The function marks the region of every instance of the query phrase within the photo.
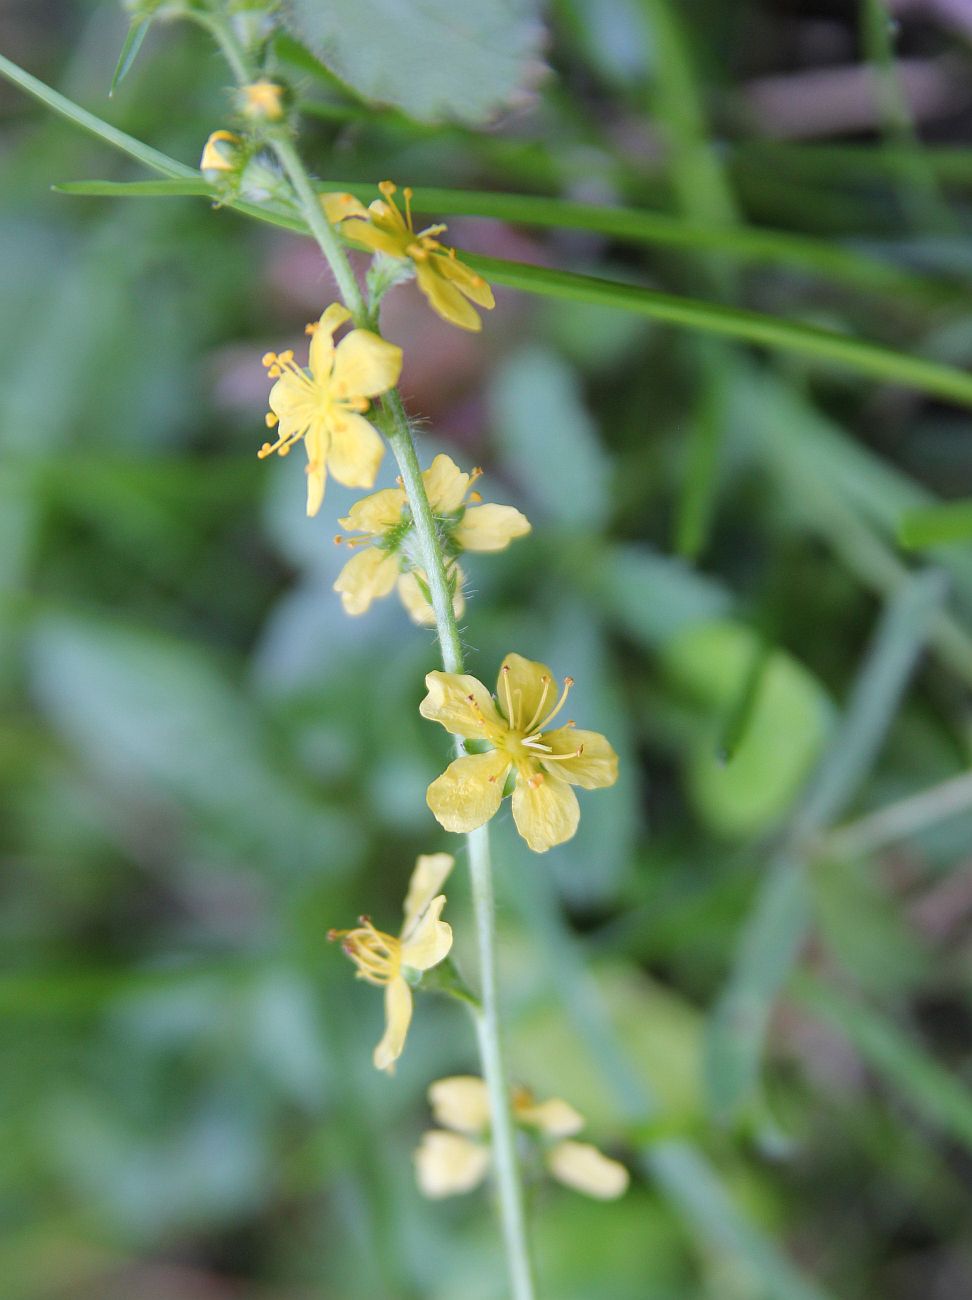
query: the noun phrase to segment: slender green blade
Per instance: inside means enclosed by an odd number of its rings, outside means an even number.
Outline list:
[[[198,178],[198,172],[131,136],[97,117],[33,76],[0,54],[0,74],[56,113],[152,170],[173,178]]]
[[[151,17],[134,18],[128,29],[112,78],[109,91],[109,97],[113,96],[118,87],[135,61],[152,21]]]
[[[916,549],[951,543],[972,542],[972,498],[960,501],[914,510],[904,515],[899,526],[899,540],[903,546]]]
[[[69,195],[91,197],[180,197],[189,196],[216,197],[211,187],[200,175],[176,179],[168,179],[121,182],[96,180],[60,182],[51,187],[57,192]]]
[[[463,259],[494,282],[524,291],[567,301],[584,301],[627,310],[674,325],[821,359],[894,384],[913,388],[966,405],[972,405],[972,376],[965,372],[835,331],[773,317],[761,312],[678,296],[588,275],[465,253]]]
[[[871,767],[945,598],[943,575],[933,571],[914,575],[887,606],[873,641],[860,666],[847,711],[810,784],[802,806],[794,819],[788,844],[772,863],[743,929],[730,977],[712,1012],[706,1042],[706,1083],[714,1111],[730,1115],[751,1096],[758,1078],[760,1062],[772,1008],[795,963],[810,924],[811,904],[805,874],[806,864],[813,851],[813,838],[841,815]]]

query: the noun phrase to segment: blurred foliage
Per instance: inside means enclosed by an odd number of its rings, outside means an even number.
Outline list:
[[[303,146],[321,180],[410,182],[452,191],[455,241],[486,256],[577,272],[632,288],[630,298],[559,301],[503,290],[480,339],[449,331],[407,286],[386,300],[384,326],[406,350],[404,393],[428,426],[422,450],[485,466],[491,498],[523,506],[535,532],[503,555],[469,558],[468,666],[487,681],[510,648],[576,677],[577,714],[608,734],[622,756],[622,781],[584,803],[577,839],[540,860],[524,850],[503,813],[496,836],[510,1056],[516,1076],[585,1110],[593,1138],[635,1171],[628,1197],[606,1206],[543,1183],[530,1192],[544,1294],[566,1300],[954,1299],[972,1293],[972,946],[972,786],[943,786],[972,764],[972,457],[968,411],[920,385],[929,365],[967,403],[972,346],[967,8],[914,1],[891,23],[881,3],[557,0],[536,23],[527,4],[449,5],[483,35],[422,80],[427,35],[404,2],[356,37],[371,9],[329,4],[357,70],[324,37],[278,38],[275,57],[305,110]],[[429,1117],[423,1090],[439,1074],[476,1070],[474,1042],[459,1008],[427,996],[393,1083],[371,1069],[381,1007],[323,936],[364,911],[392,924],[415,853],[450,847],[423,803],[445,751],[416,708],[436,648],[390,600],[349,621],[329,589],[343,560],[329,538],[353,496],[333,485],[317,520],[304,519],[299,463],[257,464],[266,389],[259,356],[296,338],[334,292],[310,242],[193,198],[73,198],[50,193],[55,181],[144,179],[135,166],[2,83],[4,188],[0,202],[0,657],[3,880],[0,1079],[0,1274],[8,1300],[500,1299],[503,1275],[487,1192],[429,1205],[415,1193],[409,1155]],[[108,102],[127,18],[113,0],[11,0],[0,15],[3,53],[92,112],[188,166],[229,113],[228,74],[200,30],[155,23]],[[817,364],[812,353],[702,337],[643,312],[646,290],[825,330],[911,359],[910,388]],[[461,870],[449,898],[459,963],[471,964],[468,896]],[[488,220],[493,193],[600,206],[530,210]],[[401,20],[416,42],[371,106]]]

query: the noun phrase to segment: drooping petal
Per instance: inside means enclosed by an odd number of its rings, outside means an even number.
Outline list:
[[[432,255],[434,264],[439,273],[455,284],[458,289],[475,303],[484,308],[491,309],[495,306],[495,301],[491,288],[484,278],[462,262],[451,253],[436,253]]]
[[[451,927],[440,919],[447,900],[444,894],[433,899],[420,917],[413,925],[410,933],[403,933],[401,951],[401,965],[420,971],[429,969],[440,963],[448,954],[452,947],[453,939]]]
[[[350,318],[350,312],[342,304],[333,303],[323,312],[311,337],[309,352],[309,367],[316,380],[330,376],[334,360],[334,347],[333,336],[336,330]]]
[[[444,277],[430,259],[415,261],[416,275],[419,286],[434,311],[447,321],[461,328],[475,332],[481,330],[481,320],[475,309],[455,286]]]
[[[374,1050],[373,1063],[377,1069],[394,1072],[394,1064],[401,1055],[412,1016],[412,996],[410,988],[403,977],[397,976],[389,981],[385,989],[385,1011],[386,1025],[384,1035]]]
[[[522,731],[527,731],[531,723],[535,726],[553,707],[557,699],[557,684],[549,667],[542,663],[531,661],[515,653],[507,654],[501,666],[497,681],[497,702],[513,728]]]
[[[475,1136],[486,1132],[490,1123],[490,1116],[488,1091],[483,1080],[475,1076],[453,1076],[435,1081],[428,1089],[428,1096],[435,1121],[448,1129]]]
[[[370,546],[356,554],[347,562],[333,585],[333,589],[340,593],[344,611],[351,616],[361,615],[367,611],[373,600],[387,595],[393,588],[399,575],[399,564],[397,556],[381,549]]]
[[[350,487],[372,487],[384,452],[384,442],[368,421],[356,414],[343,411],[329,422],[330,446],[327,459],[330,471],[339,482]]]
[[[541,1103],[534,1103],[529,1093],[525,1099],[514,1099],[514,1112],[518,1122],[537,1128],[548,1137],[555,1138],[571,1137],[582,1130],[585,1120],[576,1109],[567,1102],[558,1098],[553,1098]]]
[[[352,506],[347,515],[339,520],[341,527],[348,531],[380,535],[400,522],[402,508],[405,502],[405,495],[402,489],[390,488],[369,495],[360,499]]]
[[[461,471],[448,455],[440,453],[433,460],[429,468],[424,471],[422,476],[428,498],[434,512],[438,514],[450,514],[459,509],[464,499],[470,483],[470,475]]]
[[[549,748],[554,755],[572,755],[549,766],[564,779],[585,789],[601,788],[613,785],[618,777],[618,756],[604,736],[596,732],[569,727],[563,727],[542,734],[541,743]],[[540,762],[545,762],[541,755]]]
[[[370,398],[385,392],[396,384],[400,375],[403,355],[401,348],[366,330],[356,329],[345,336],[335,350],[331,387],[333,396],[338,399],[361,397]]]
[[[551,1173],[561,1182],[573,1189],[595,1198],[608,1200],[617,1198],[626,1191],[630,1180],[628,1170],[617,1161],[605,1156],[591,1144],[572,1141],[563,1141],[552,1147],[546,1155],[546,1163]]]
[[[329,222],[334,225],[352,216],[368,220],[368,210],[359,200],[349,193],[345,192],[333,192],[320,195],[321,205]]]
[[[403,604],[413,622],[420,626],[430,627],[435,625],[435,613],[422,587],[423,582],[427,588],[427,579],[425,573],[419,570],[403,574],[399,580],[399,593]],[[462,571],[457,564],[454,569],[456,580],[456,584],[452,602],[453,613],[457,619],[461,618],[465,610],[465,599],[462,588],[465,579]]]
[[[517,829],[533,851],[543,852],[570,839],[576,831],[580,813],[578,802],[571,786],[558,777],[551,774],[538,772],[532,775],[519,774],[512,796],[512,812]]]
[[[407,935],[438,893],[454,865],[454,858],[445,852],[418,856],[411,876],[403,909],[404,913],[403,937]]]
[[[455,541],[466,550],[480,552],[493,552],[505,549],[511,541],[525,535],[531,531],[531,526],[525,515],[513,507],[494,504],[487,504],[467,508],[453,535]]]
[[[318,421],[308,431],[305,440],[305,447],[308,459],[307,470],[307,501],[306,512],[310,518],[318,513],[324,497],[327,475],[327,462],[326,457],[327,435]]]
[[[416,1177],[420,1191],[426,1196],[435,1199],[471,1191],[483,1181],[490,1159],[488,1149],[458,1134],[431,1129],[424,1134],[414,1154]]]
[[[482,683],[470,675],[433,671],[426,675],[427,695],[419,706],[421,715],[430,720],[438,722],[451,733],[466,738],[485,738],[490,729],[499,729],[503,725],[492,699]]]
[[[466,833],[484,824],[495,814],[501,803],[506,775],[511,765],[510,760],[504,753],[494,750],[484,754],[464,756],[453,761],[442,775],[429,786],[427,793],[428,806],[445,830],[460,833]]]
[[[368,220],[350,219],[341,224],[341,232],[349,241],[372,252],[380,252],[400,260],[408,257],[404,247],[411,238],[380,229],[369,216]]]

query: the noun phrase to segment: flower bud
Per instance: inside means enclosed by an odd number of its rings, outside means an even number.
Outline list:
[[[286,115],[288,94],[285,87],[279,83],[265,79],[261,79],[242,87],[238,93],[238,102],[240,111],[245,118],[255,122],[279,123]]]
[[[200,163],[200,169],[207,181],[213,182],[225,178],[225,174],[237,171],[242,161],[241,142],[239,137],[224,129],[212,132],[205,145]]]

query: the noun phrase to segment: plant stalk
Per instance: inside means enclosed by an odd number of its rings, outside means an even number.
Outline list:
[[[536,1300],[527,1240],[524,1202],[510,1102],[510,1091],[503,1060],[497,972],[495,910],[488,825],[468,834],[469,861],[480,966],[481,1006],[473,1009],[483,1075],[489,1096],[493,1165],[512,1300]],[[443,666],[448,673],[463,672],[462,644],[454,612],[444,553],[424,483],[405,408],[396,388],[382,396],[385,432],[399,468],[424,562]],[[343,247],[323,211],[307,170],[285,127],[267,129],[267,139],[287,175],[307,224],[333,273],[343,300],[358,327],[370,324],[363,296]],[[245,56],[232,34],[221,22],[206,22],[241,84],[253,78]],[[461,741],[457,741],[457,752],[465,752]]]

